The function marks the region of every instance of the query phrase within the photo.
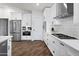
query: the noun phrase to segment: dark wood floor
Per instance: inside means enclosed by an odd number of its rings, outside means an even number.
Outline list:
[[[12,42],[12,56],[52,56],[51,52],[49,50],[43,41],[22,41],[20,42]]]

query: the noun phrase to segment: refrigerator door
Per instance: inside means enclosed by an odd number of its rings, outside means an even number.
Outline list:
[[[12,20],[11,23],[11,33],[13,36],[13,41],[20,41],[21,39],[21,20]]]

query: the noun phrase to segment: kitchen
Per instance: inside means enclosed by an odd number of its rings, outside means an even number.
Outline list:
[[[78,17],[79,13],[78,14],[79,7],[79,3],[0,3],[0,56],[79,56],[79,44],[78,46],[79,42],[79,29],[78,31],[79,25],[78,26],[79,20],[78,22],[79,15]]]

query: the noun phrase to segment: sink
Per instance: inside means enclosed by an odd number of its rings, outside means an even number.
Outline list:
[[[77,41],[77,38],[73,37],[63,34],[51,34],[61,39],[76,39]]]

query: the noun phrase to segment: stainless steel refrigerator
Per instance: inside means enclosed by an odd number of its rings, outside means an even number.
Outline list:
[[[12,41],[21,41],[21,20],[11,20],[10,23],[10,32],[12,36],[13,36]]]

